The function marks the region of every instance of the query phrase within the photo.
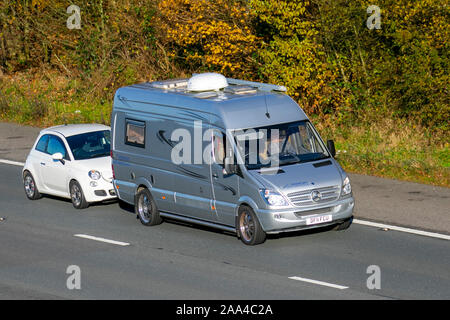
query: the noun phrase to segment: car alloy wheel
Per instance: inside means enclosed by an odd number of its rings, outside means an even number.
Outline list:
[[[73,184],[71,190],[71,195],[72,201],[75,206],[79,206],[80,205],[82,196],[81,191],[77,185],[75,184]]]
[[[253,210],[248,206],[244,205],[239,208],[237,220],[237,230],[238,236],[244,244],[249,245],[256,245],[264,242],[266,238],[266,234],[262,228],[256,215]]]
[[[74,180],[70,184],[70,195],[73,206],[77,209],[84,209],[88,207],[89,205],[85,198],[81,187],[78,182]]]
[[[138,210],[140,217],[144,223],[149,223],[151,219],[151,213],[150,202],[148,196],[145,194],[141,194],[138,200]]]
[[[255,230],[255,225],[254,221],[252,217],[248,211],[245,211],[245,212],[241,214],[239,221],[240,234],[246,242],[250,242],[253,238]]]
[[[24,183],[25,191],[28,197],[31,198],[34,196],[35,192],[35,185],[33,180],[31,176],[29,175],[27,175],[24,180]]]
[[[29,171],[25,171],[24,173],[23,180],[23,184],[25,193],[28,199],[33,200],[39,199],[42,196],[39,191],[36,185],[35,181],[33,177]]]
[[[156,204],[149,190],[143,187],[136,196],[135,208],[135,212],[140,221],[144,225],[149,226],[153,226],[161,223],[162,219],[159,214]]]

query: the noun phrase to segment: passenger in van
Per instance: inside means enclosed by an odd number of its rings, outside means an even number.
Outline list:
[[[139,144],[143,144],[144,142],[144,130],[140,128],[132,126],[129,126],[128,129],[128,138],[127,136],[128,141],[133,142]]]
[[[259,152],[258,156],[259,158],[259,162],[263,164],[265,164],[269,162],[269,158],[270,158],[268,150],[269,150],[269,148],[270,140],[266,140],[264,143],[263,147]]]
[[[214,161],[218,164],[224,164],[225,152],[224,144],[223,142],[223,138],[215,135],[214,138]]]
[[[291,136],[287,137],[287,141],[285,136],[280,136],[277,138],[267,139],[264,143],[262,148],[260,149],[258,155],[260,164],[269,164],[271,156],[279,154],[279,156],[292,154],[296,155],[297,152],[291,142]]]

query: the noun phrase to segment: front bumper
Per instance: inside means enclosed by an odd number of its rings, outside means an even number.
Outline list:
[[[102,178],[98,180],[88,180],[85,184],[83,190],[86,201],[90,203],[103,201],[117,198],[117,196],[113,184]],[[98,184],[95,186],[90,186],[92,181],[96,182]]]
[[[256,214],[263,229],[267,234],[272,234],[321,227],[336,224],[346,220],[353,216],[354,202],[353,196],[327,204],[323,204],[319,206],[293,207],[286,209],[260,209],[256,210]],[[332,221],[311,225],[306,225],[307,218],[314,217],[324,215],[332,215]]]

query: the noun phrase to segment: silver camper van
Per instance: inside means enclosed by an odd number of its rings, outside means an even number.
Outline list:
[[[233,232],[248,246],[265,242],[265,235],[333,225],[335,230],[344,230],[350,226],[353,216],[354,200],[348,176],[335,159],[334,143],[331,139],[325,144],[304,112],[285,92],[286,87],[227,78],[215,73],[194,74],[191,78],[143,83],[120,88],[116,91],[111,118],[112,137],[111,152],[115,189],[120,200],[134,205],[137,216],[143,225],[157,225],[165,218],[176,219]]]

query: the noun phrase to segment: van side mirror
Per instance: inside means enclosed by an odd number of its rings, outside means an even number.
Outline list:
[[[56,154],[55,152],[52,156],[52,159],[56,161],[60,161],[63,165],[65,163],[63,157],[62,153],[58,152]]]
[[[224,174],[229,175],[238,173],[237,172],[237,164],[230,163],[226,163],[225,161],[224,172]]]
[[[333,158],[335,157],[336,153],[335,145],[333,140],[327,140],[327,147]]]

